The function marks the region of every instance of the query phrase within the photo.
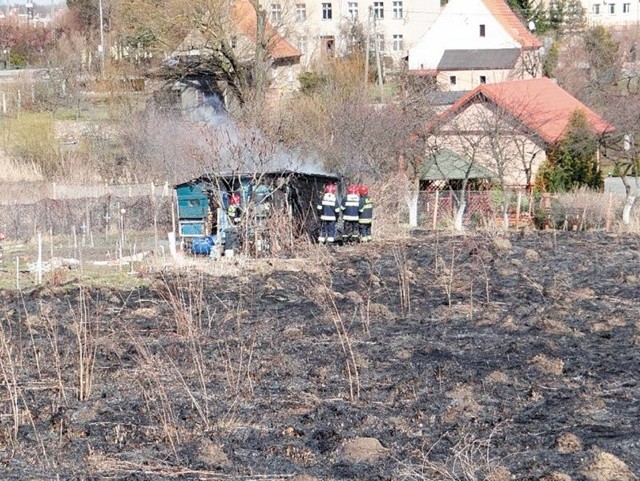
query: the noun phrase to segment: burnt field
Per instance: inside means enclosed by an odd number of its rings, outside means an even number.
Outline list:
[[[618,481],[637,480],[640,469],[640,237],[597,233],[528,232],[507,238],[478,235],[454,236],[422,233],[405,240],[334,248],[313,247],[304,258],[227,262],[229,274],[150,272],[148,285],[132,290],[78,286],[73,282],[25,292],[0,292],[0,448],[0,479],[118,479],[475,480]]]

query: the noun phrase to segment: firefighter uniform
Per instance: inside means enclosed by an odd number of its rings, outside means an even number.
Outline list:
[[[344,241],[357,241],[359,237],[359,219],[360,197],[358,193],[358,186],[354,185],[350,185],[347,189],[347,196],[343,199],[341,207],[344,224]]]
[[[335,241],[336,229],[336,224],[340,209],[336,194],[336,187],[334,184],[325,185],[325,191],[323,195],[319,200],[317,204],[317,209],[320,216],[320,233],[318,239],[319,243],[332,243]]]
[[[372,240],[371,230],[373,213],[373,205],[371,200],[368,195],[368,188],[361,186],[360,191],[359,218],[360,239],[364,242],[367,242]]]

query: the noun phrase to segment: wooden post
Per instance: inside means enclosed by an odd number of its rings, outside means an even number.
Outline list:
[[[611,221],[612,201],[613,193],[609,191],[609,195],[608,202],[606,215],[605,230],[607,233],[611,232]]]
[[[20,271],[20,260],[19,256],[16,256],[16,289],[19,290],[20,290],[20,275],[19,277]]]
[[[41,233],[38,233],[38,252],[37,271],[36,276],[37,282],[36,282],[39,286],[42,282],[42,267],[43,269],[42,260],[42,238]]]
[[[439,206],[439,190],[436,190],[435,194],[435,199],[434,203],[433,214],[432,229],[435,230],[437,226],[437,221]]]

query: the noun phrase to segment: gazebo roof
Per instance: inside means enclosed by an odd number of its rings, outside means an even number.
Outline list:
[[[437,152],[428,156],[424,161],[420,169],[421,180],[447,180],[474,179],[489,179],[495,177],[495,174],[489,170],[473,162],[467,157],[455,153],[447,149],[442,149]]]

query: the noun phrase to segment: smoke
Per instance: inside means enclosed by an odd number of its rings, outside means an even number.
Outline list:
[[[323,166],[322,160],[317,156],[303,153],[301,149],[293,149],[267,138],[257,127],[239,126],[227,113],[219,95],[211,95],[206,97],[204,102],[193,110],[191,117],[201,124],[202,140],[199,144],[200,155],[205,161],[203,165],[209,174],[223,174],[290,171],[303,174],[332,175]]]

